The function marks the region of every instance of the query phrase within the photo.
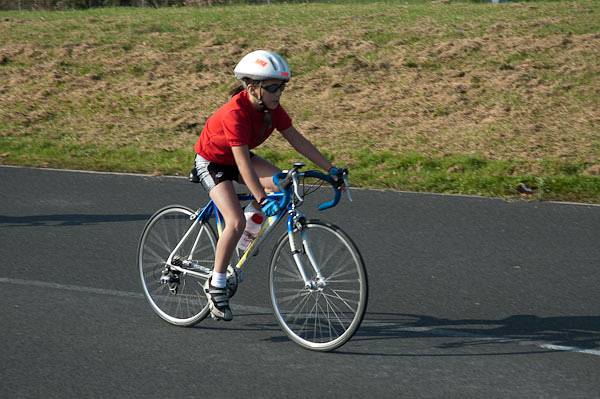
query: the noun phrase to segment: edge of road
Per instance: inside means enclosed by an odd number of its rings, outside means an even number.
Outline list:
[[[365,191],[386,192],[412,194],[418,194],[445,197],[474,198],[479,199],[498,200],[510,203],[520,202],[535,203],[545,203],[563,205],[571,205],[589,207],[600,207],[600,204],[571,202],[565,201],[540,201],[533,199],[503,198],[505,197],[491,197],[476,195],[441,193],[408,191],[389,189],[368,188],[356,187],[352,187],[352,190]],[[0,165],[1,168],[27,169],[48,171],[74,173],[94,174],[105,175],[129,176],[153,178],[187,179],[187,176],[167,175],[161,175],[126,172],[117,172],[101,171],[85,170],[35,167],[30,166],[8,165]]]

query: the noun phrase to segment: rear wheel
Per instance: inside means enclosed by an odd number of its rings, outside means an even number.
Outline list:
[[[186,264],[190,271],[208,276],[214,264],[216,243],[216,238],[209,223],[193,221],[189,218],[194,212],[189,208],[181,206],[168,206],[155,213],[147,223],[141,237],[138,249],[138,265],[144,293],[154,312],[164,320],[174,325],[191,326],[205,318],[210,311],[203,289],[206,278],[175,270],[165,263],[193,223],[193,230],[179,249],[172,263]]]
[[[361,255],[352,240],[340,229],[333,225],[318,221],[307,221],[301,231],[292,233],[296,248],[301,249],[299,255],[310,283],[307,287],[297,266],[292,253],[287,232],[280,238],[272,256],[270,268],[270,294],[275,315],[281,327],[294,342],[308,349],[320,351],[330,351],[342,345],[351,338],[362,322],[366,308],[368,293],[367,275]],[[311,267],[312,261],[316,265],[320,275]]]

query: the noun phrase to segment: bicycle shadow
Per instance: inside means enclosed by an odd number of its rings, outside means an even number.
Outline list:
[[[523,355],[556,352],[550,347],[527,350],[515,350],[515,346],[530,346],[551,345],[583,349],[600,350],[600,316],[574,316],[540,317],[533,315],[513,315],[503,319],[448,319],[424,315],[385,313],[367,313],[359,329],[348,343],[333,352],[344,355],[362,355],[392,357],[428,356],[433,357]],[[270,313],[254,313],[235,316],[245,320],[241,325],[201,327],[209,329],[240,331],[271,331],[277,333],[263,340],[278,343],[291,342]],[[379,346],[369,344],[376,341],[415,340],[447,340],[428,347],[429,352],[410,352],[406,346],[391,349],[387,341],[376,351],[368,349]],[[464,353],[454,349],[480,347],[482,351]],[[511,345],[511,349],[499,352],[498,345]],[[258,321],[257,318],[268,317],[269,321]],[[445,354],[443,350],[452,350]],[[493,348],[484,351],[485,347]]]
[[[571,316],[541,317],[533,315],[514,315],[501,319],[447,319],[424,315],[384,313],[369,313],[351,341],[358,342],[401,339],[449,339],[449,341],[434,345],[430,348],[441,349],[450,349],[504,345],[534,345],[543,346],[547,351],[552,351],[552,346],[600,350],[600,316]],[[517,354],[540,353],[539,349],[530,351],[501,353],[495,352],[460,354],[456,353],[446,354],[431,354],[430,356],[512,355]],[[406,356],[407,354],[352,352],[337,351],[339,353],[352,354],[392,356]]]
[[[423,315],[395,313],[367,313],[359,329],[348,343],[333,352],[342,355],[378,356],[389,357],[438,357],[523,355],[545,353],[555,353],[558,349],[551,346],[570,348],[600,350],[600,316],[571,316],[541,317],[533,315],[514,315],[501,319],[449,319]],[[236,316],[237,320],[244,319],[241,325],[202,327],[208,329],[238,331],[272,331],[273,335],[263,340],[275,343],[292,342],[283,332],[271,313],[249,313]],[[418,352],[407,350],[406,346],[400,348],[390,347],[390,341],[415,340],[430,340],[445,341],[427,347],[427,351]],[[483,350],[475,352],[457,352],[456,349],[475,347]],[[515,346],[538,346],[530,350],[515,350]],[[506,351],[498,351],[498,345],[511,345]],[[269,321],[258,321],[264,317],[269,317]],[[448,350],[452,352],[443,353]]]
[[[18,216],[12,216],[0,215],[0,227],[45,227],[68,226],[74,226],[91,225],[103,223],[125,222],[147,220],[152,215],[146,214],[110,214],[106,215],[94,214],[57,214],[53,215],[40,215]]]

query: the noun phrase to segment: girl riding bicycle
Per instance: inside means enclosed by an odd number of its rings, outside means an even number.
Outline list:
[[[268,217],[276,214],[280,209],[277,201],[267,198],[266,192],[280,191],[273,181],[272,176],[280,171],[275,165],[249,151],[262,143],[277,129],[295,150],[338,179],[341,173],[340,169],[333,166],[310,141],[305,138],[293,125],[291,119],[280,104],[280,99],[286,84],[291,78],[291,71],[286,61],[279,55],[271,51],[258,50],[245,55],[234,69],[235,77],[242,82],[229,101],[208,118],[195,147],[196,156],[195,165],[201,183],[224,217],[225,227],[216,245],[215,262],[212,277],[206,281],[204,288],[213,318],[230,321],[233,317],[229,304],[229,298],[226,288],[226,271],[234,250],[244,231],[246,221],[232,182],[244,183],[255,199],[254,206]]]

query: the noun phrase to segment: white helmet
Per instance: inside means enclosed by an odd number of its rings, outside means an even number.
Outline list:
[[[274,52],[262,50],[256,50],[244,56],[235,67],[234,72],[237,79],[241,80],[247,78],[259,81],[269,79],[275,79],[287,81],[291,78],[291,71],[286,61],[278,54]]]

